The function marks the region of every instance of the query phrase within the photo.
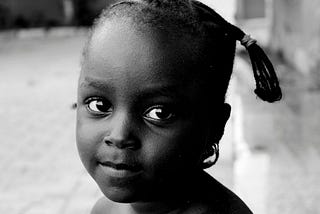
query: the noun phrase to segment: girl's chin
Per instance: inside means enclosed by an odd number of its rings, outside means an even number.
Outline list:
[[[133,190],[129,188],[119,187],[109,187],[103,186],[105,187],[100,188],[103,193],[109,200],[120,203],[132,203],[136,202],[140,199],[141,199],[138,195],[136,190]]]

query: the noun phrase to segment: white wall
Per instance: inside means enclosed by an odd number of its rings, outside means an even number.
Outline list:
[[[203,3],[209,6],[219,13],[221,15],[228,21],[232,23],[234,23],[234,18],[236,11],[236,1],[234,0],[199,0]]]

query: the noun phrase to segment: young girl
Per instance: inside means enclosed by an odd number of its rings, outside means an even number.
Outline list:
[[[118,2],[107,8],[96,22],[84,50],[81,73],[79,78],[77,120],[77,145],[82,162],[105,196],[95,204],[92,213],[110,214],[145,213],[251,213],[248,207],[233,193],[202,170],[215,163],[207,160],[211,156],[218,157],[218,144],[223,134],[225,125],[230,113],[230,106],[224,102],[227,88],[232,71],[236,40],[240,41],[249,51],[257,84],[256,94],[264,100],[271,102],[281,99],[281,92],[271,64],[257,43],[236,27],[228,23],[214,11],[200,2],[192,0],[129,0]]]

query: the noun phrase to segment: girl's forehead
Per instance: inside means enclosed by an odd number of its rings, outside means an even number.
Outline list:
[[[196,73],[190,56],[189,47],[186,47],[187,43],[179,41],[170,41],[165,39],[165,35],[158,34],[152,30],[148,30],[144,32],[138,31],[128,23],[116,23],[110,22],[98,29],[93,33],[89,48],[82,66],[82,77],[90,77],[108,82],[114,84],[116,83],[120,88],[139,87],[134,83],[162,86],[172,84],[176,86],[187,85],[193,82]]]
[[[97,28],[93,34],[89,45],[86,62],[93,62],[102,61],[111,63],[115,66],[124,66],[120,63],[128,62],[143,63],[149,66],[153,65],[162,66],[173,68],[177,66],[182,67],[189,67],[195,63],[195,50],[193,42],[190,38],[176,38],[163,31],[147,26],[138,28],[132,21],[115,19],[117,20],[113,20],[107,21],[101,26]]]

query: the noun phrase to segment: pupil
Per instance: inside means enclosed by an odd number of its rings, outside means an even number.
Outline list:
[[[156,115],[160,118],[165,118],[169,117],[169,116],[168,112],[165,111],[161,109],[159,109],[156,111]]]
[[[102,104],[104,103],[102,101],[98,101],[96,105],[96,106],[99,111],[106,112],[108,110],[106,106]]]

